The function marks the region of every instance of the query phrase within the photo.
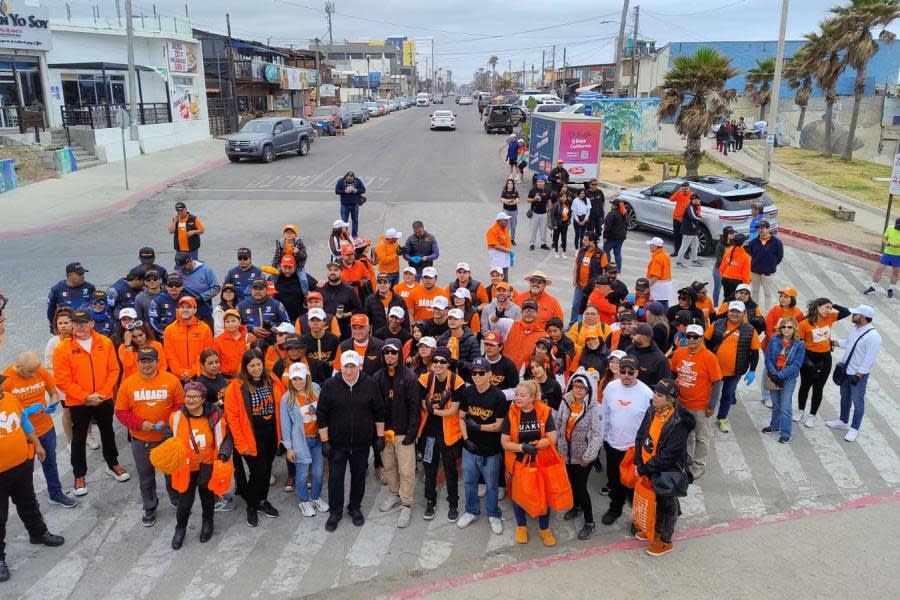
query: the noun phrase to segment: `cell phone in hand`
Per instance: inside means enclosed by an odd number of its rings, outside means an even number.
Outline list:
[[[0,293],[0,316],[2,316],[5,308],[8,302],[8,299]]]

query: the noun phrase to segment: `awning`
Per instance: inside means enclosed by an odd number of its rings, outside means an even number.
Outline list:
[[[287,57],[287,55],[271,48],[247,43],[236,40],[232,40],[232,48],[253,50],[262,54],[269,54]]]
[[[101,62],[82,62],[78,63],[61,63],[49,64],[47,68],[56,69],[91,70],[124,71],[128,70],[128,64]],[[136,64],[134,69],[142,71],[155,71],[154,68]]]
[[[575,89],[575,93],[582,93],[595,90],[599,87],[602,87],[603,83],[596,83],[580,87]]]

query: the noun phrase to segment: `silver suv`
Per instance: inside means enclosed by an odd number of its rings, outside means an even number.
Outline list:
[[[268,117],[255,119],[246,123],[239,132],[226,138],[226,154],[231,162],[239,162],[241,158],[256,158],[268,163],[273,161],[278,154],[293,151],[302,156],[308,154],[312,138],[312,128],[305,119]]]

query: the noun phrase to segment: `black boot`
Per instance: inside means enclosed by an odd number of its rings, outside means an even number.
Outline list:
[[[0,582],[4,582],[10,580],[10,572],[7,564],[5,560],[0,560]]]
[[[63,545],[65,539],[61,536],[55,535],[48,531],[39,536],[34,536],[29,538],[30,543],[36,545],[42,545],[54,547]]]
[[[201,543],[205,543],[209,541],[213,534],[213,520],[203,520],[202,523],[199,539]]]
[[[176,528],[173,537],[172,541],[171,546],[173,550],[179,550],[182,546],[185,538],[186,532],[186,528]]]

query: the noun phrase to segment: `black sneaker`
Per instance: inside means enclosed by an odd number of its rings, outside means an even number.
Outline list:
[[[327,532],[331,532],[335,531],[342,516],[334,514],[330,514],[327,520],[325,525],[325,529]]]
[[[257,527],[259,523],[258,512],[256,509],[248,508],[246,514],[246,522],[249,527]]]
[[[365,517],[359,509],[353,509],[348,511],[351,518],[354,526],[361,527],[365,522]]]
[[[532,251],[536,248],[535,247],[532,243],[529,247],[529,250]]]
[[[64,538],[61,536],[53,534],[48,531],[39,536],[33,536],[29,538],[29,542],[34,545],[43,545],[51,547],[56,547],[64,544]]]
[[[5,560],[0,560],[0,582],[4,582],[10,580],[10,572],[7,564]]]
[[[887,290],[887,297],[891,299],[895,298],[894,297],[894,290],[895,289],[891,288]]]
[[[279,514],[278,510],[267,501],[265,501],[260,505],[259,509],[266,517],[271,518],[278,518]]]
[[[565,521],[571,520],[577,517],[581,513],[580,508],[576,507],[573,507],[566,512],[563,517]]]
[[[876,289],[874,286],[870,286],[864,290],[863,293],[865,295],[871,295],[876,293]]]
[[[616,513],[611,511],[607,511],[601,518],[601,521],[603,524],[608,526],[613,524],[619,517],[622,513]]]
[[[592,537],[595,527],[594,523],[585,523],[582,529],[578,532],[577,537],[580,540],[586,540]]]
[[[423,520],[433,520],[435,515],[435,503],[428,502],[425,510],[423,514]]]
[[[143,527],[152,527],[156,522],[156,508],[145,510],[142,518],[141,523]]]
[[[544,250],[550,250],[550,248],[549,246],[545,244],[541,244],[540,248]]]
[[[459,515],[458,511],[457,506],[451,506],[448,511],[448,521],[452,523],[457,522]]]
[[[764,434],[776,433],[780,431],[769,426],[766,427],[762,428],[761,432]]]

